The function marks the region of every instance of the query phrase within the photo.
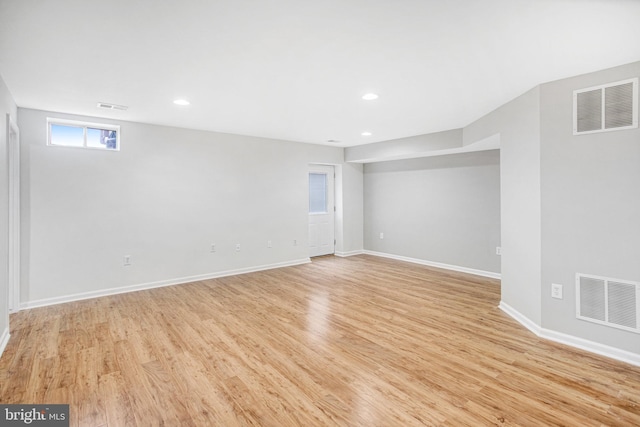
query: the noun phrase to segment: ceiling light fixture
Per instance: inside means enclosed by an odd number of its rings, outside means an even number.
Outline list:
[[[190,102],[186,100],[182,99],[177,99],[172,102],[175,104],[181,106],[186,106],[190,105]]]
[[[365,131],[366,132],[362,132],[361,135],[364,136],[371,136],[372,134],[371,132]]]
[[[368,93],[362,96],[363,101],[364,100],[373,100],[378,99],[379,96],[377,94],[373,93]]]

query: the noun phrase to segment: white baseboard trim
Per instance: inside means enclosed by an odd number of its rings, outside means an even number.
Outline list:
[[[9,341],[10,337],[10,332],[9,327],[6,327],[2,333],[0,337],[0,357],[1,357]]]
[[[58,297],[43,299],[21,303],[20,309],[28,309],[100,297],[143,290],[176,285],[205,280],[249,273],[299,265],[306,264],[311,262],[310,257],[301,259],[271,264],[224,271],[200,275],[191,276],[147,283],[80,293]]]
[[[546,339],[613,359],[636,366],[640,366],[640,354],[631,352],[563,333],[543,328],[537,325],[532,321],[502,301],[498,304],[500,309],[513,318],[532,332],[541,338]]]
[[[492,272],[453,265],[419,259],[397,255],[373,251],[365,250],[362,253],[375,256],[393,259],[418,264],[433,267],[465,273],[496,279],[501,279],[501,274],[499,273]]]
[[[344,252],[336,251],[334,255],[340,257],[347,257],[359,255],[363,254],[366,252],[363,250],[353,250],[355,251],[350,251]]]
[[[543,328],[541,331],[540,337],[597,354],[640,367],[640,354],[627,351],[574,336],[559,332]]]
[[[541,336],[541,328],[534,322],[504,302],[500,300],[499,307],[500,309],[537,336]]]

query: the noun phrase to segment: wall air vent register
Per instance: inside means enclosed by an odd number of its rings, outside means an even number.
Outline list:
[[[638,78],[621,81],[574,91],[573,98],[573,134],[578,135],[599,132],[637,128],[638,124]]]
[[[640,283],[639,283],[577,273],[576,278],[576,302],[577,318],[584,320],[634,332],[640,333]]]

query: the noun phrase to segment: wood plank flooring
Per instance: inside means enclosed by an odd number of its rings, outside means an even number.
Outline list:
[[[640,426],[640,369],[537,338],[498,309],[500,287],[497,281],[369,256],[345,258],[321,257],[310,264],[22,311],[11,316],[12,337],[0,361],[0,403],[70,403],[71,426],[474,426],[493,425],[516,426]]]

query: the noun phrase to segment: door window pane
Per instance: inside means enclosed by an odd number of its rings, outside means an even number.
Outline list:
[[[309,213],[327,213],[327,175],[322,173],[309,173]]]

